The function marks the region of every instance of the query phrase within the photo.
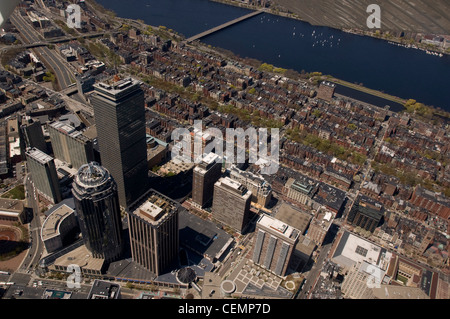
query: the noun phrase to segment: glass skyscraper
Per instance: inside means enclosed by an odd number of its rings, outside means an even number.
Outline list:
[[[99,147],[101,160],[101,164],[110,172],[117,184],[120,205],[126,208],[136,200],[147,190],[148,182],[148,171],[145,124],[145,112],[144,93],[140,86],[140,82],[131,78],[127,78],[119,81],[100,82],[94,85],[94,92],[91,97],[97,129]]]
[[[91,162],[80,167],[76,176],[75,176],[72,190],[75,204],[76,212],[85,245],[92,254],[94,258],[101,258],[108,262],[116,260],[121,256],[123,249],[122,227],[116,182],[105,168],[94,162]]]

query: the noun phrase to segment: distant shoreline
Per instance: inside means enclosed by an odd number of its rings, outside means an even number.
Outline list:
[[[355,29],[341,28],[329,25],[316,25],[319,27],[326,27],[330,28],[344,32],[358,35],[363,36],[367,36],[373,38],[378,39],[400,45],[404,45],[402,38],[394,37],[394,36],[387,38],[381,36],[377,36],[377,32],[366,31],[359,29]],[[276,10],[269,7],[265,9],[267,9],[267,13],[284,17],[307,23],[313,25],[308,21],[304,20],[294,13],[290,13]],[[247,5],[243,3],[237,3],[236,1],[228,0],[209,0],[211,1],[224,4],[247,9],[252,10],[258,10],[264,7],[258,6]],[[428,48],[427,50],[426,45],[421,45],[421,43],[414,42],[414,46],[419,46],[415,49],[420,49],[424,51],[428,50],[440,54],[446,55],[450,55],[450,52],[443,50],[439,50]],[[410,43],[411,39],[405,39],[406,45]]]
[[[409,99],[402,98],[395,96],[373,89],[368,88],[357,84],[351,83],[347,81],[336,78],[331,75],[327,76],[323,75],[328,78],[325,80],[334,82],[343,86],[345,86],[363,93],[372,95],[375,97],[381,98],[400,104],[404,107],[405,102]],[[249,6],[243,4],[233,3],[228,0],[209,0],[211,1],[221,3],[228,5],[232,5],[236,7],[240,7],[253,10],[262,8],[261,7]],[[446,119],[446,120],[450,119],[450,112],[442,109],[438,110],[431,106],[426,106],[433,111],[437,117]],[[240,60],[233,51],[221,48],[220,49],[227,51],[233,55],[229,59]],[[293,17],[288,14],[283,15],[279,14],[277,15],[283,16],[307,23],[309,22]],[[224,55],[216,48],[207,48],[220,55]],[[94,0],[90,0],[91,4],[93,2],[98,5],[104,7]],[[397,113],[406,111],[406,107],[403,110],[394,112]],[[107,10],[116,13],[119,17],[118,13],[117,13],[110,9],[104,8]],[[200,39],[200,43],[206,48],[207,47]],[[334,28],[335,30],[346,31],[338,29]],[[275,13],[268,12],[267,12],[271,14]],[[262,60],[261,63],[265,63]],[[129,20],[134,20],[132,19],[126,19]]]

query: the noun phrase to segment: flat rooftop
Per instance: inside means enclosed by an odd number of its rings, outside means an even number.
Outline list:
[[[156,221],[159,219],[159,218],[164,212],[162,208],[148,201],[147,201],[138,208],[138,215],[151,222]]]
[[[47,217],[42,226],[41,233],[41,237],[43,241],[52,237],[59,235],[59,226],[62,221],[68,216],[73,213],[74,213],[74,209],[66,205],[62,205],[54,211]]]
[[[1,212],[1,211],[16,212],[22,212],[24,208],[24,204],[22,201],[14,199],[0,198],[0,214]]]
[[[156,225],[166,216],[178,210],[178,206],[167,197],[161,194],[154,192],[149,192],[148,196],[147,196],[145,201],[140,204],[133,212],[133,215],[137,216],[149,223],[149,224]]]
[[[262,215],[258,221],[256,226],[261,226],[265,228],[273,230],[278,235],[290,241],[296,240],[300,234],[300,231],[289,225],[275,218],[271,217],[267,215]]]
[[[54,158],[50,156],[36,148],[34,148],[27,150],[25,153],[33,159],[44,165],[52,161],[53,159]]]
[[[283,203],[278,210],[275,217],[285,223],[299,230],[303,235],[311,222],[312,216],[307,213],[295,208],[287,203]]]
[[[88,299],[118,299],[119,297],[120,289],[120,285],[106,281],[99,280],[95,280],[92,286],[88,296]]]
[[[332,258],[334,262],[344,267],[350,267],[357,263],[366,262],[370,264],[383,266],[380,268],[385,268],[384,259],[390,259],[391,254],[381,247],[362,238],[356,236],[346,231],[345,231],[342,236],[340,241]],[[384,253],[386,258],[382,258]]]
[[[329,229],[334,219],[334,215],[332,212],[326,211],[319,211],[312,220],[311,223],[324,229]]]
[[[76,131],[76,129],[72,126],[68,124],[61,122],[57,121],[50,124],[49,125],[54,128],[58,130],[63,133],[70,135],[72,133]]]
[[[252,193],[243,185],[237,181],[234,180],[228,177],[222,177],[217,181],[215,185],[222,186],[225,188],[230,190],[237,194],[238,194],[246,198],[251,196]]]
[[[233,241],[233,237],[223,230],[217,227],[216,224],[210,221],[201,219],[200,217],[194,215],[183,209],[179,213],[179,229],[180,245],[193,251],[202,256],[208,256],[211,258],[219,256],[223,249]]]
[[[203,157],[201,162],[193,170],[201,173],[204,174],[212,167],[214,163],[218,163],[218,159],[220,164],[220,156],[212,152]]]
[[[202,161],[207,164],[211,164],[217,161],[219,157],[220,156],[216,154],[211,152],[211,153],[208,154],[204,157],[203,157]]]
[[[393,285],[385,285],[381,284],[379,288],[373,288],[372,292],[375,298],[380,299],[431,299],[428,295],[418,287],[409,287]]]
[[[97,132],[96,125],[94,124],[85,129],[83,133],[86,137],[92,140],[95,140],[93,139],[97,138]]]
[[[117,81],[113,76],[111,79],[101,82],[97,83],[93,85],[96,93],[110,100],[117,100],[140,88],[141,82],[137,80],[130,77],[122,79]]]
[[[72,292],[68,291],[57,290],[51,289],[46,289],[43,294],[42,300],[43,299],[70,299],[72,295]]]
[[[91,253],[85,245],[81,245],[81,246],[60,257],[55,260],[54,265],[62,266],[67,267],[71,264],[78,264],[81,268],[86,269],[95,270],[100,272],[102,268],[104,263],[104,259],[94,258]]]
[[[187,162],[181,158],[177,157],[176,157],[174,158],[173,158],[168,162],[161,166],[159,172],[164,173],[172,173],[176,175],[182,173],[188,172],[192,169],[194,168],[195,164],[190,162]]]

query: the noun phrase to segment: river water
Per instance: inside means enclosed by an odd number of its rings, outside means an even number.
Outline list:
[[[318,71],[352,83],[363,83],[364,86],[406,99],[413,98],[420,102],[450,111],[450,56],[440,57],[426,54],[424,51],[396,46],[379,39],[351,34],[331,28],[314,26],[304,22],[264,13],[203,38],[201,42],[229,50],[242,57],[249,57],[284,68],[310,72]],[[141,19],[150,25],[157,26],[163,25],[189,37],[246,14],[249,10],[207,0],[96,0],[103,6],[116,12],[118,16],[125,18]],[[385,101],[374,99],[373,103],[382,107]],[[393,109],[398,109],[399,105],[391,105]],[[350,94],[354,90],[342,90]]]

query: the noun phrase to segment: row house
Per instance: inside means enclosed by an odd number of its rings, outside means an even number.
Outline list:
[[[410,199],[410,203],[417,206],[428,210],[431,214],[436,215],[446,220],[450,220],[450,200],[436,193],[430,191],[423,188],[419,185],[417,185]]]

